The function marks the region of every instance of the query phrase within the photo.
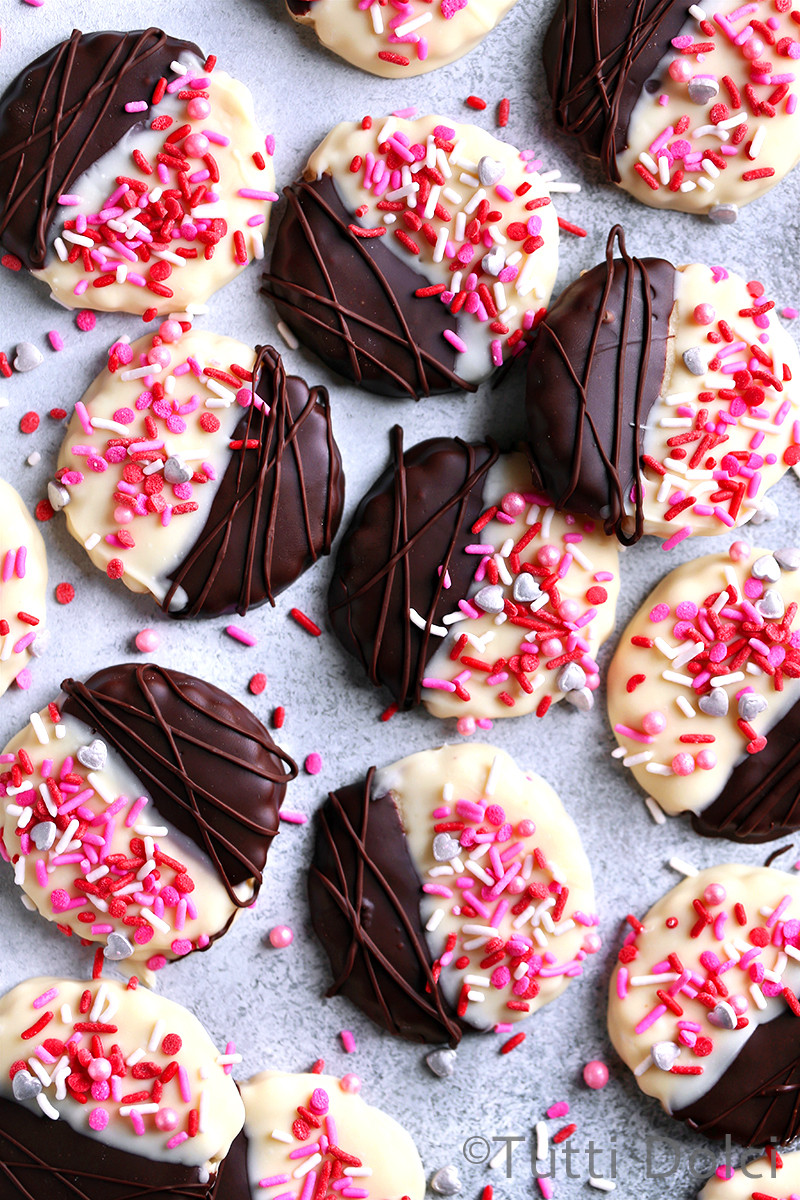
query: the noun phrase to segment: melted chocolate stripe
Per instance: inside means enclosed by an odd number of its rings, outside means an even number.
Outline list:
[[[84,684],[68,679],[61,684],[67,698],[62,711],[77,717],[101,734],[145,784],[160,812],[185,832],[209,856],[233,905],[246,908],[253,899],[238,899],[234,885],[252,877],[260,887],[268,844],[277,833],[277,812],[286,782],[297,776],[297,767],[249,711],[218,689],[187,676],[150,664],[101,672]],[[223,795],[236,795],[236,783],[257,792],[257,796],[225,801]],[[199,686],[210,702],[202,706],[191,698],[190,688]],[[180,726],[179,721],[189,713],[198,730],[197,736]],[[259,802],[273,817],[269,824],[259,815]],[[212,773],[221,768],[231,776],[229,784]],[[122,683],[123,695],[109,695],[109,689]],[[245,754],[234,748],[245,739],[250,745]],[[193,754],[191,770],[184,762]],[[158,687],[163,693],[162,700],[155,694]]]

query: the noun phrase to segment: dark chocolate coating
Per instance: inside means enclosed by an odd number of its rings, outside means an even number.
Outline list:
[[[432,973],[432,963],[420,917],[421,881],[411,859],[397,808],[390,794],[371,797],[374,767],[362,782],[333,792],[317,816],[315,847],[308,883],[312,924],[329,957],[335,980],[326,995],[344,994],[372,1020],[393,1034],[415,1042],[458,1045],[462,1028],[450,1013]]]
[[[310,0],[286,0],[288,11],[294,16],[306,16],[310,10],[311,6]]]
[[[610,233],[605,261],[583,275],[562,292],[540,325],[529,361],[527,381],[527,409],[533,474],[556,507],[603,520],[605,530],[629,545],[640,538],[643,530],[642,497],[638,482],[646,420],[659,395],[664,377],[675,288],[675,267],[664,259],[634,259],[626,253],[623,231],[617,225]],[[633,531],[624,505],[636,483]],[[614,241],[619,243],[620,258],[614,258]]]
[[[148,792],[157,810],[170,824],[185,834],[209,857],[234,905],[248,907],[253,899],[240,900],[233,890],[236,884],[254,878],[256,895],[260,887],[269,846],[278,829],[278,814],[287,782],[297,775],[296,763],[272,741],[266,729],[248,709],[217,687],[195,677],[151,664],[125,664],[98,671],[84,684],[68,678],[61,684],[65,695],[62,713],[78,718],[124,760]]]
[[[106,1144],[100,1140],[77,1132],[63,1119],[55,1121],[38,1115],[22,1104],[0,1097],[0,1196],[5,1200],[179,1200],[251,1200],[246,1170],[246,1138],[242,1131],[232,1144],[229,1153],[209,1182],[202,1182],[199,1169],[133,1154]]]
[[[78,31],[31,64],[11,83],[0,99],[0,243],[29,269],[43,268],[47,254],[47,233],[59,209],[58,196],[70,192],[75,181],[132,129],[147,123],[149,112],[127,113],[124,106],[129,100],[149,100],[160,77],[172,78],[170,63],[188,52],[203,60],[203,52],[193,43],[171,38],[156,28],[125,33],[110,31],[83,35]]]
[[[287,375],[280,355],[269,346],[257,349],[255,393],[265,402],[266,408],[247,407],[231,439],[243,442],[241,449],[233,450],[200,538],[170,578],[174,581],[161,606],[168,612],[174,591],[180,586],[188,595],[188,604],[172,616],[213,616],[236,611],[239,615],[274,598],[323,555],[327,555],[339,526],[344,502],[344,478],[339,451],[333,436],[328,395],[324,388],[309,388],[300,377]],[[247,441],[257,439],[257,447],[248,448]]]
[[[373,684],[386,686],[402,709],[418,704],[426,665],[439,643],[429,628],[454,609],[457,599],[466,595],[477,562],[462,551],[474,538],[470,528],[481,512],[486,474],[499,455],[494,442],[470,445],[458,439],[441,438],[424,441],[404,453],[401,428],[392,430],[392,461],[361,502],[340,544],[329,594],[329,609],[333,629],[344,646],[361,664]],[[408,617],[411,607],[428,623],[421,630]],[[450,571],[451,589],[443,588],[444,573]]]
[[[716,1084],[695,1103],[672,1114],[714,1140],[730,1134],[732,1140],[743,1145],[763,1145],[773,1138],[780,1144],[788,1143],[800,1133],[800,1020],[789,1010],[756,1029]]]
[[[677,0],[561,0],[543,43],[543,57],[555,120],[559,127],[577,139],[586,154],[600,161],[603,171],[611,182],[620,182],[616,157],[626,149],[630,117],[644,87],[687,20],[687,6]]]
[[[278,231],[269,274],[265,274],[264,291],[273,299],[279,315],[303,343],[334,370],[371,391],[391,397],[414,397],[458,390],[475,391],[475,385],[463,381],[455,372],[456,353],[442,335],[445,329],[455,330],[456,320],[437,297],[415,297],[414,292],[430,282],[386,247],[380,237],[367,239],[354,236],[348,227],[356,221],[341,202],[332,178],[326,175],[312,183],[300,179],[285,190],[288,204]]]
[[[769,731],[765,748],[757,754],[747,755],[735,768],[719,795],[702,813],[692,816],[692,826],[700,835],[715,837],[723,836],[735,841],[761,843],[789,835],[800,829],[800,701],[792,706],[780,721]]]

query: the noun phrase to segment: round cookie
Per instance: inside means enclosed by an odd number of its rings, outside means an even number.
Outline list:
[[[434,70],[461,57],[476,47],[495,27],[513,6],[517,0],[434,0],[401,0],[387,9],[378,2],[365,4],[357,0],[287,0],[288,11],[299,23],[311,26],[322,44],[345,60],[370,73],[390,78],[407,78]]]
[[[9,743],[1,757],[2,842],[25,904],[69,933],[100,944],[107,960],[144,960],[153,971],[223,936],[240,910],[252,906],[260,889],[269,846],[275,834],[286,783],[297,775],[297,767],[250,711],[222,690],[197,678],[151,664],[127,664],[100,670],[83,684],[69,678],[62,683],[62,694]]]
[[[712,220],[726,224],[736,220],[739,208],[767,192],[793,168],[800,157],[800,118],[794,66],[799,39],[790,4],[759,1],[726,13],[669,0],[645,0],[637,6],[615,0],[561,0],[544,42],[544,59],[556,123],[577,140],[586,155],[598,161],[606,177],[648,205],[708,215]]]
[[[618,584],[618,545],[588,520],[559,514],[531,488],[529,464],[523,454],[500,455],[493,442],[470,445],[458,439],[430,439],[404,452],[401,429],[392,433],[392,463],[362,500],[340,545],[328,599],[332,626],[344,647],[359,661],[372,684],[385,686],[403,710],[422,702],[433,716],[484,720],[532,713],[542,718],[552,703],[565,697],[580,710],[590,709],[599,680],[596,652],[613,627]]]
[[[199,1200],[221,1200],[225,1189],[226,1155],[231,1144],[238,1147],[245,1114],[241,1098],[209,1033],[189,1010],[142,987],[132,990],[117,982],[40,978],[27,980],[0,998],[0,1025],[4,1031],[0,1056],[0,1161],[3,1165],[3,1195],[9,1200],[104,1200],[110,1197],[191,1196]]]
[[[490,1030],[499,1022],[516,1022],[562,994],[571,979],[582,974],[585,958],[600,948],[591,871],[576,828],[554,791],[538,776],[521,771],[506,752],[484,744],[463,744],[419,752],[380,770],[370,769],[362,781],[333,793],[318,814],[315,847],[308,883],[312,924],[330,958],[335,981],[327,995],[342,992],[379,1025],[410,1041],[457,1044],[464,1030]]]
[[[274,598],[331,548],[344,502],[344,479],[339,452],[333,436],[327,392],[286,373],[281,357],[271,347],[252,349],[239,342],[204,331],[182,332],[178,322],[166,321],[155,336],[113,346],[108,364],[75,408],[48,493],[55,508],[64,508],[70,533],[87,549],[93,562],[136,592],[150,592],[165,612],[180,618],[246,611]]]
[[[0,637],[0,697],[15,679],[23,687],[28,686],[28,663],[32,655],[37,656],[44,652],[47,644],[46,615],[47,563],[44,540],[16,490],[8,483],[0,478]]]
[[[718,1172],[707,1182],[698,1195],[697,1200],[749,1200],[760,1192],[770,1200],[789,1200],[800,1191],[800,1153],[779,1154],[773,1147],[768,1147],[764,1156],[749,1159],[739,1168],[729,1175],[725,1166],[718,1168]],[[764,1192],[765,1187],[770,1188],[769,1192]]]
[[[612,1042],[645,1093],[658,1098],[667,1113],[712,1138],[726,1136],[743,1145],[762,1145],[771,1139],[783,1144],[797,1136],[800,1121],[796,1103],[800,968],[800,880],[779,870],[725,863],[686,879],[657,902],[641,921],[629,914],[630,929],[611,980],[608,1019]]]
[[[585,273],[562,292],[539,327],[527,371],[527,406],[532,464],[540,486],[559,508],[590,514],[627,544],[648,533],[664,537],[666,550],[692,534],[716,534],[747,521],[762,506],[765,493],[800,456],[795,443],[795,411],[799,402],[800,356],[790,334],[769,316],[774,304],[764,299],[763,287],[718,267],[691,264],[677,268],[664,259],[630,257],[621,228],[610,231],[605,262]]]
[[[245,1108],[246,1172],[241,1190],[229,1193],[224,1185],[218,1200],[258,1200],[265,1195],[263,1180],[269,1180],[267,1196],[296,1200],[313,1195],[323,1196],[333,1194],[364,1196],[364,1192],[378,1200],[423,1200],[426,1185],[422,1164],[412,1138],[401,1125],[383,1112],[367,1104],[360,1096],[344,1091],[339,1079],[326,1075],[267,1071],[245,1082],[240,1089]]]
[[[696,832],[756,843],[781,837],[800,828],[800,778],[798,774],[800,726],[800,580],[798,551],[754,549],[735,542],[731,555],[715,554],[690,561],[667,575],[647,599],[624,632],[608,671],[608,712],[620,748],[615,753],[668,814],[690,812]]]
[[[372,392],[393,397],[415,397],[475,387],[521,348],[553,289],[558,260],[558,221],[545,183],[516,149],[473,125],[458,125],[443,117],[425,116],[412,121],[391,116],[337,125],[311,156],[302,177],[286,190],[288,206],[279,229],[265,286],[280,316],[299,339],[334,369]]]
[[[254,259],[263,257],[263,241],[271,202],[276,199],[271,161],[263,157],[264,140],[256,125],[252,97],[243,85],[215,68],[216,56],[205,57],[198,47],[152,28],[143,31],[82,34],[78,31],[31,64],[8,86],[0,101],[0,243],[51,290],[52,297],[63,305],[156,316],[202,303]]]

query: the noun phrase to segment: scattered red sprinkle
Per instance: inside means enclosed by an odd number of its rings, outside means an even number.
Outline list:
[[[545,696],[540,702],[536,710],[536,716],[540,718],[545,716],[551,704],[551,697]]]
[[[18,257],[10,253],[6,253],[0,259],[0,263],[4,267],[15,272],[20,270],[22,267],[22,262]]]
[[[107,574],[110,579],[118,579],[122,577],[124,573],[124,563],[118,558],[112,558],[108,563],[106,569]]]
[[[56,586],[55,593],[58,603],[65,605],[71,603],[75,595],[75,590],[73,585],[68,582],[61,582]]]
[[[37,504],[35,510],[36,519],[42,522],[50,520],[54,515],[54,511],[50,502],[48,499],[42,499]]]
[[[204,413],[199,420],[200,427],[206,432],[217,432],[220,427],[220,423],[217,417],[210,413]]]
[[[519,1032],[502,1045],[500,1049],[500,1054],[508,1054],[525,1040],[527,1036],[525,1032]]]
[[[581,227],[566,220],[560,217],[557,217],[558,223],[560,229],[564,231],[572,234],[578,237],[587,237],[587,231]]]
[[[95,952],[92,971],[92,978],[96,980],[102,976],[104,962],[103,947],[98,947]]]
[[[552,1136],[551,1141],[555,1144],[559,1144],[562,1142],[567,1140],[576,1131],[577,1126],[574,1122],[565,1126]]]
[[[378,56],[381,60],[401,66],[408,66],[410,62],[408,58],[400,54],[394,52],[382,50],[378,52]]]
[[[38,414],[30,410],[24,414],[20,420],[19,425],[21,432],[28,434],[35,432],[39,428],[40,419]]]
[[[66,419],[67,413],[63,408],[52,408],[48,414],[51,419],[58,420]]]
[[[487,105],[486,101],[479,97],[474,95],[469,95],[465,100],[466,105],[475,110],[481,111],[486,109]]]
[[[252,694],[259,695],[265,691],[267,684],[267,675],[261,672],[258,672],[252,676],[249,682],[249,689]]]
[[[289,615],[304,629],[310,634],[316,637],[321,636],[321,629],[307,616],[300,610],[296,608],[292,608]]]
[[[282,706],[278,706],[273,710],[272,723],[274,728],[279,729],[283,727],[285,719],[285,708]]]
[[[502,98],[499,103],[497,121],[499,127],[504,127],[508,124],[510,108],[510,102],[508,98]]]

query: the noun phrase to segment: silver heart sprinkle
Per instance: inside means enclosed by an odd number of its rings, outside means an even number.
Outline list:
[[[777,505],[769,496],[765,496],[759,502],[759,507],[754,511],[749,523],[758,526],[772,520],[776,519],[779,515],[779,510]]]
[[[686,367],[694,376],[702,376],[706,374],[708,367],[706,360],[698,347],[691,347],[683,352],[683,360]]]
[[[191,480],[193,472],[186,464],[179,455],[170,455],[165,462],[163,472],[165,481],[171,485],[175,485],[187,482]]]
[[[708,211],[708,217],[714,224],[732,224],[737,221],[739,211],[738,206],[734,203],[724,203],[715,205]]]
[[[559,691],[566,693],[583,688],[586,682],[586,675],[584,671],[578,663],[573,662],[568,664],[562,669],[557,677],[557,686]]]
[[[436,1171],[430,1181],[430,1188],[438,1194],[448,1196],[457,1194],[463,1189],[456,1166],[449,1165]]]
[[[700,697],[698,704],[701,711],[705,714],[712,717],[722,717],[727,714],[729,707],[729,699],[727,694],[723,688],[717,687],[705,695]]]
[[[754,562],[751,568],[751,573],[754,577],[771,583],[775,583],[779,581],[781,576],[781,570],[776,560],[771,553],[760,557]]]
[[[591,690],[585,686],[565,693],[564,699],[576,709],[581,712],[588,712],[594,707],[594,696]]]
[[[107,943],[103,951],[104,958],[110,961],[120,961],[129,957],[134,953],[134,948],[128,938],[117,932],[113,932],[108,935]]]
[[[738,1021],[738,1017],[735,1011],[730,1004],[724,1001],[720,1001],[707,1015],[708,1022],[718,1028],[732,1030],[736,1028]]]
[[[774,557],[782,570],[792,572],[800,569],[800,549],[788,547],[779,550],[774,553]]]
[[[705,76],[700,76],[689,81],[688,86],[688,91],[689,99],[694,103],[700,105],[710,103],[719,93],[719,86],[717,82],[713,77]]]
[[[493,246],[483,258],[481,264],[485,272],[495,277],[498,276],[505,266],[505,257],[502,249],[498,246]]]
[[[496,585],[490,585],[480,589],[473,598],[475,605],[483,611],[489,613],[499,613],[503,611],[504,607],[504,601],[502,589]]]
[[[43,360],[43,356],[36,346],[30,342],[25,341],[17,344],[13,364],[14,368],[19,372],[26,372],[32,370],[40,365]]]
[[[57,831],[55,823],[51,821],[45,821],[35,824],[31,830],[31,839],[38,850],[43,851],[49,850],[53,845],[55,841]]]
[[[762,617],[766,619],[780,619],[784,614],[785,610],[785,606],[783,598],[779,592],[772,588],[767,588],[760,599],[756,601],[755,607]]]
[[[439,833],[434,837],[432,846],[433,856],[437,862],[448,862],[458,856],[460,849],[459,843],[447,833]]]
[[[768,708],[768,703],[765,697],[758,693],[751,692],[743,694],[739,699],[738,704],[738,712],[740,717],[746,721],[751,721],[757,716]]]
[[[426,1062],[432,1073],[441,1078],[449,1077],[454,1073],[457,1059],[457,1052],[453,1049],[446,1048],[434,1050],[426,1056]]]
[[[478,167],[478,175],[481,185],[487,187],[493,186],[501,180],[505,174],[505,168],[502,163],[488,156],[484,156],[479,160]]]
[[[650,1051],[652,1060],[655,1066],[664,1071],[669,1071],[677,1060],[680,1054],[680,1049],[674,1042],[668,1041],[658,1042],[653,1044]]]
[[[513,597],[515,601],[522,603],[534,601],[542,595],[541,590],[533,576],[526,572],[523,572],[516,577],[513,587]]]
[[[59,511],[65,507],[70,501],[71,497],[69,491],[62,485],[52,480],[47,484],[47,496],[54,511]]]
[[[12,1093],[15,1099],[20,1102],[33,1099],[41,1093],[43,1089],[42,1082],[31,1074],[28,1070],[24,1069],[17,1072],[14,1076],[12,1083]]]
[[[77,758],[79,762],[89,770],[102,770],[106,763],[107,759],[107,748],[105,743],[99,739],[95,739],[89,745],[80,747],[77,752]]]
[[[35,657],[41,657],[46,651],[50,641],[51,633],[50,629],[44,629],[36,635],[35,640],[30,644],[28,648],[31,654]]]

